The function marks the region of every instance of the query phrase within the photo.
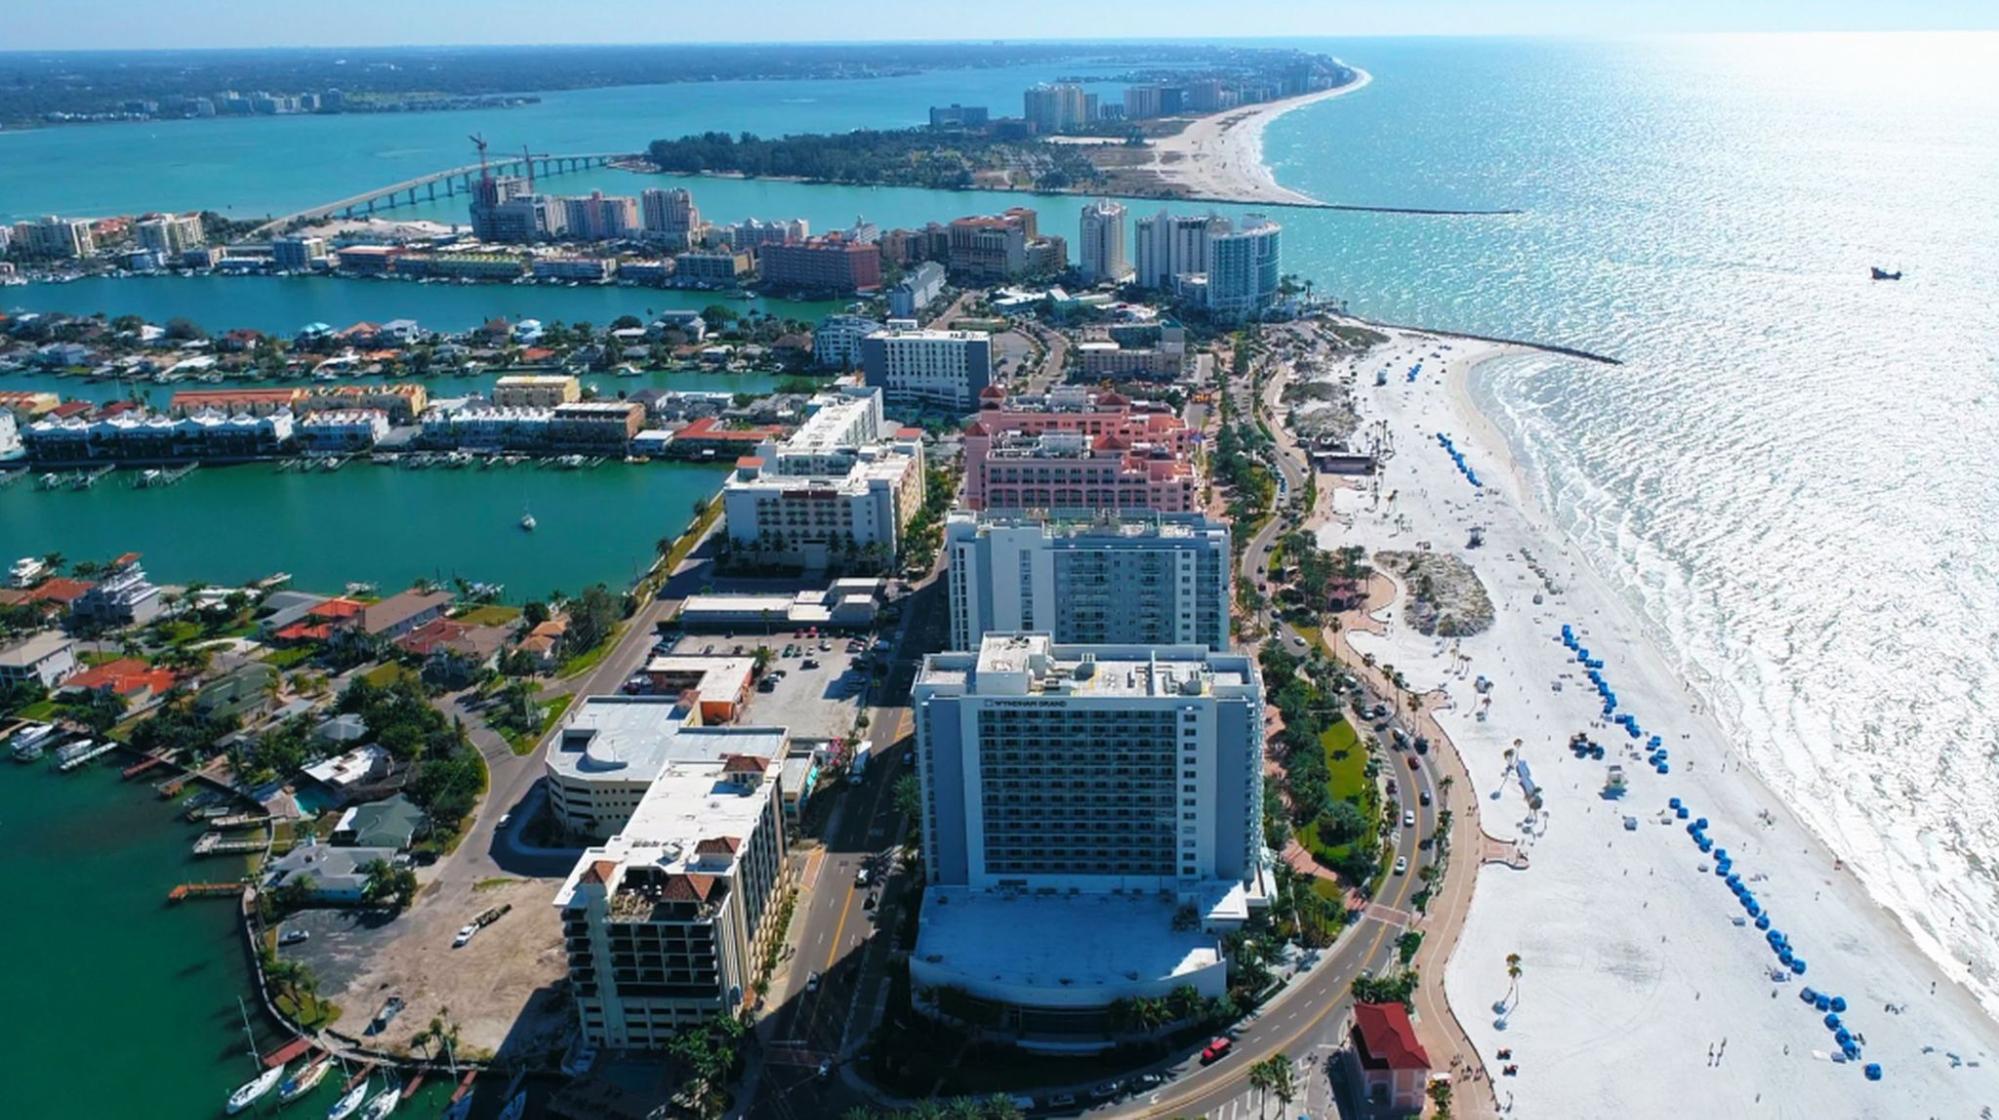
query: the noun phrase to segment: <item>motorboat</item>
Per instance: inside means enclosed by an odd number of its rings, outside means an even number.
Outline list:
[[[537,526],[537,522],[531,512],[524,509],[524,512],[519,521],[520,528],[525,531],[531,532],[535,530]]]
[[[32,588],[49,573],[49,567],[43,559],[35,557],[23,557],[14,562],[10,567],[8,580],[9,586],[18,589]]]
[[[225,1110],[227,1114],[234,1115],[242,1111],[277,1087],[285,1080],[285,1068],[281,1065],[263,1072],[231,1093],[226,1103]]]
[[[327,1120],[348,1120],[362,1105],[367,1098],[369,1087],[367,1079],[363,1078],[339,1098],[327,1113]]]

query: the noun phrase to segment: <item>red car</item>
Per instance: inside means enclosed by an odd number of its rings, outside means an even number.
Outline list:
[[[1406,761],[1409,769],[1413,771],[1419,768],[1418,759],[1413,755],[1406,756]]]
[[[1201,1062],[1205,1065],[1217,1061],[1228,1054],[1232,1048],[1232,1040],[1226,1037],[1217,1037],[1211,1041],[1201,1054]]]

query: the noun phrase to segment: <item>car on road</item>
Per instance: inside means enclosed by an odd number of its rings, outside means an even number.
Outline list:
[[[1087,1093],[1091,1101],[1102,1102],[1113,1100],[1123,1093],[1125,1088],[1122,1082],[1117,1080],[1111,1080],[1092,1087]]]
[[[1202,1051],[1200,1061],[1205,1065],[1219,1060],[1227,1055],[1232,1049],[1233,1043],[1232,1039],[1225,1037],[1216,1037]]]
[[[871,880],[871,872],[869,868],[864,866],[857,871],[856,880],[856,885],[862,887],[867,887]]]
[[[1405,756],[1408,768],[1413,771],[1419,769],[1419,763],[1417,757],[1413,754]]]
[[[821,975],[818,971],[814,971],[809,974],[806,986],[807,993],[813,993],[817,991],[820,985],[821,979]]]
[[[1414,741],[1414,750],[1419,754],[1423,754],[1427,753],[1430,747],[1430,743],[1426,736],[1418,735]]]
[[[1416,813],[1412,810],[1406,810],[1403,815],[1403,826],[1409,828],[1413,828],[1416,824]]]
[[[1073,1094],[1067,1093],[1058,1093],[1049,1097],[1047,1105],[1050,1110],[1059,1111],[1066,1111],[1076,1108],[1077,1100]]]
[[[311,932],[301,929],[291,929],[283,932],[279,938],[278,943],[281,947],[298,944],[309,940]]]
[[[1427,790],[1419,791],[1419,803],[1423,806],[1427,807],[1433,804],[1433,800],[1431,795]]]
[[[460,948],[465,946],[474,938],[481,928],[478,924],[474,923],[460,928],[452,942],[452,948]]]
[[[1130,1087],[1135,1093],[1157,1089],[1167,1083],[1164,1075],[1156,1073],[1149,1073],[1136,1076],[1131,1080]]]
[[[1394,874],[1400,875],[1407,872],[1408,864],[1407,858],[1398,856],[1393,867]]]
[[[821,1061],[816,1070],[816,1077],[823,1081],[829,1079],[832,1071],[832,1063],[829,1061]]]
[[[879,905],[879,895],[871,893],[864,900],[864,910],[873,910]]]

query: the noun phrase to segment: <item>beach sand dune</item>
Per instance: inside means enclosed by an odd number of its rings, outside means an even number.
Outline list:
[[[1445,984],[1453,1008],[1482,1055],[1501,1103],[1524,1115],[1907,1117],[1972,1116],[1999,1102],[1999,1031],[1967,993],[1949,981],[1801,823],[1753,776],[1608,583],[1572,557],[1465,388],[1472,366],[1506,347],[1401,333],[1354,364],[1365,419],[1358,440],[1379,439],[1389,453],[1377,488],[1339,490],[1323,545],[1464,550],[1472,526],[1483,528],[1484,546],[1465,553],[1493,595],[1498,618],[1490,632],[1454,641],[1422,637],[1400,624],[1400,601],[1385,610],[1387,634],[1351,633],[1353,646],[1402,672],[1414,690],[1443,689],[1450,701],[1436,716],[1466,758],[1486,831],[1527,851],[1529,870],[1484,868]],[[1676,795],[1688,803],[1809,968],[1802,978],[1789,973],[1667,804]],[[1865,1038],[1861,1063],[1882,1063],[1883,1081],[1867,1082],[1859,1065],[1831,1061],[1838,1046],[1821,1013],[1798,998],[1805,985],[1846,998],[1845,1026]],[[1595,689],[1558,634],[1570,623],[1645,736],[1603,722]],[[1608,748],[1605,761],[1577,760],[1566,747],[1577,731]],[[1669,752],[1670,774],[1657,774],[1642,750],[1655,733]],[[1435,437],[1447,433],[1485,489],[1475,488]],[[1542,802],[1535,811],[1507,752],[1525,760]],[[1603,796],[1611,763],[1629,775],[1620,801]],[[1498,1049],[1511,1048],[1518,1075],[1504,1075]],[[1518,984],[1508,978],[1507,955],[1521,957]]]

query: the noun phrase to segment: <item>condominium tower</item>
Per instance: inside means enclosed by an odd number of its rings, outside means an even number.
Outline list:
[[[1126,208],[1119,203],[1104,199],[1087,204],[1081,212],[1079,245],[1080,271],[1085,281],[1091,283],[1123,281],[1131,274],[1125,248],[1125,224]]]

